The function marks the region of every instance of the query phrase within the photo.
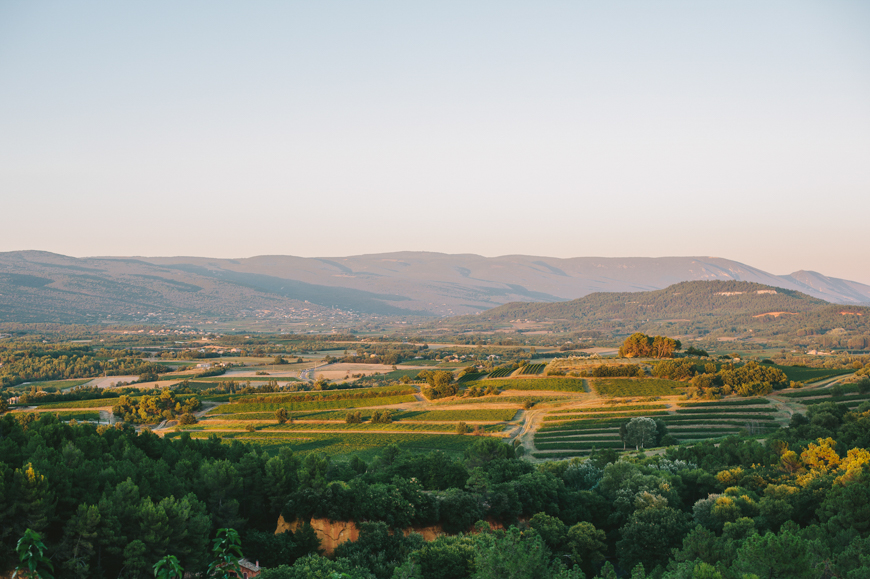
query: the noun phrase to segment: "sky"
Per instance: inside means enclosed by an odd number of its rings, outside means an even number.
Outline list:
[[[76,256],[115,255],[243,257],[266,254],[333,256],[412,250],[495,255],[519,254],[561,257],[712,256],[730,258],[780,275],[804,268],[870,284],[870,3],[863,1],[701,2],[581,1],[297,2],[35,2],[0,0],[0,251],[36,249]]]

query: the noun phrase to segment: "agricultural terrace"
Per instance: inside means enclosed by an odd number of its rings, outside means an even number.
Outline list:
[[[439,450],[457,456],[478,436],[495,436],[511,441],[533,459],[556,459],[587,456],[595,450],[632,450],[624,442],[619,429],[633,418],[644,417],[657,421],[655,446],[691,443],[747,432],[761,436],[817,404],[833,403],[844,412],[870,402],[870,388],[856,384],[829,384],[844,371],[797,367],[779,367],[794,382],[820,382],[818,386],[775,391],[767,397],[686,400],[688,382],[651,377],[637,377],[638,369],[650,370],[645,362],[577,359],[558,359],[547,365],[536,363],[513,368],[505,367],[490,373],[470,372],[455,381],[455,394],[429,401],[420,394],[425,384],[409,383],[420,370],[403,369],[382,375],[383,381],[359,380],[368,387],[291,392],[214,393],[214,387],[227,383],[228,376],[200,378],[192,376],[183,385],[195,394],[177,394],[175,399],[182,403],[195,395],[203,404],[190,425],[171,420],[156,432],[166,436],[219,437],[228,444],[235,440],[256,443],[271,453],[286,445],[298,452],[322,452],[340,458],[356,453],[371,458],[385,445],[395,444],[403,449],[419,451]],[[37,411],[58,413],[64,420],[106,421],[119,397],[40,403]],[[137,402],[142,395],[130,395],[131,404]],[[571,368],[577,370],[564,376],[558,374]]]

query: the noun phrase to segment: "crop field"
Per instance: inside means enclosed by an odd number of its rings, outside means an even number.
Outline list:
[[[515,371],[509,368],[502,368],[494,371],[489,374],[488,378],[503,378],[511,375]]]
[[[246,431],[251,426],[258,432],[313,431],[394,431],[417,432],[435,432],[452,433],[456,431],[456,423],[437,423],[433,424],[417,422],[396,422],[385,424],[373,424],[369,422],[358,424],[347,424],[343,422],[327,422],[323,423],[307,422],[298,422],[278,424],[274,421],[268,422],[229,422],[209,420],[181,428],[187,431],[224,431],[231,432]],[[481,432],[493,433],[503,431],[504,427],[498,424],[478,425]],[[470,424],[471,429],[477,426]]]
[[[466,374],[459,378],[457,382],[460,383],[465,383],[471,381],[481,380],[487,377],[489,375],[485,372],[472,372],[467,374]]]
[[[812,389],[803,389],[795,391],[783,392],[778,393],[778,395],[788,398],[803,398],[826,397],[830,397],[834,395],[834,388],[816,388]],[[838,390],[844,394],[859,394],[858,385],[856,384],[847,384],[838,386]]]
[[[458,421],[475,422],[499,422],[512,420],[516,415],[518,411],[514,409],[477,409],[473,410],[449,410],[399,411],[392,414],[393,420],[437,422],[454,422]],[[337,420],[344,421],[347,411],[325,411],[321,412],[287,412],[294,420],[315,420],[320,421]],[[223,420],[274,420],[275,416],[274,412],[259,412],[232,414],[216,414],[211,411],[206,415]],[[373,412],[364,410],[360,412],[362,420],[369,420]]]
[[[501,404],[517,406],[524,404],[526,402],[538,403],[543,402],[558,402],[572,399],[568,397],[554,396],[507,396],[499,395],[497,396],[488,396],[455,400],[435,401],[431,404],[436,406],[441,405],[463,405],[478,404],[497,405]]]
[[[669,416],[668,411],[654,411],[650,412],[638,411],[629,411],[631,412],[617,413],[618,412],[609,413],[593,414],[592,417],[596,419],[621,418],[641,417],[645,416],[650,417]],[[544,417],[544,423],[555,422],[560,422],[569,423],[579,421],[583,421],[588,415],[581,414],[569,415],[560,414],[558,415],[549,415]]]
[[[453,456],[458,456],[478,438],[470,435],[406,433],[302,433],[301,434],[261,432],[250,433],[245,431],[237,433],[221,433],[220,437],[226,444],[236,440],[242,442],[258,444],[271,454],[275,454],[283,447],[290,447],[295,453],[304,454],[310,452],[324,453],[337,458],[350,458],[353,454],[368,462],[380,454],[385,446],[394,444],[403,450],[418,452],[428,452],[439,450]],[[206,432],[189,432],[191,438],[206,439],[216,434]],[[181,433],[171,433],[166,436],[179,436]]]
[[[291,400],[281,403],[231,403],[214,408],[211,414],[229,414],[251,412],[273,412],[281,408],[291,411],[298,410],[321,410],[346,408],[347,409],[390,405],[415,402],[416,398],[412,395],[376,397],[318,401],[320,400],[295,402]]]
[[[619,435],[620,426],[634,417],[644,416],[660,420],[667,426],[668,433],[678,441],[692,443],[702,440],[720,438],[735,434],[746,428],[756,432],[778,427],[776,420],[779,411],[767,399],[756,399],[694,402],[680,401],[675,411],[667,410],[668,404],[615,404],[586,408],[564,408],[551,411],[544,416],[541,424],[534,436],[535,458],[563,458],[588,454],[593,449],[622,449],[623,445]],[[594,384],[600,382],[643,382],[647,380],[613,379],[589,380]]]
[[[669,380],[648,378],[598,378],[589,380],[592,387],[599,395],[609,397],[654,396],[665,396],[678,394],[680,389],[686,387],[684,383]]]
[[[601,407],[597,407],[573,409],[567,409],[555,410],[550,413],[550,415],[566,414],[574,414],[579,413],[583,414],[590,413],[597,413],[618,411],[622,412],[636,410],[655,410],[668,408],[668,405],[664,404],[651,404],[647,405],[625,405]]]
[[[577,378],[541,378],[519,379],[515,378],[499,380],[493,384],[504,390],[537,391],[578,392],[586,392],[585,380]],[[486,386],[493,383],[473,382],[468,382],[465,386]]]
[[[44,388],[53,388],[58,390],[58,391],[83,385],[91,381],[93,378],[86,378],[82,379],[54,380],[47,381],[43,381],[24,383],[15,388],[25,391],[30,390],[31,387]]]
[[[518,375],[537,375],[542,374],[547,364],[539,363],[534,364],[528,364],[519,369]]]
[[[75,420],[80,421],[91,421],[95,422],[100,421],[100,411],[76,410],[56,410],[58,411],[47,412],[57,416],[60,420],[65,421]],[[42,413],[37,413],[38,415]]]
[[[778,368],[784,372],[790,381],[809,383],[847,374],[854,372],[854,370],[848,369],[813,368],[796,366],[781,366],[777,365],[773,367]]]
[[[88,408],[95,408],[110,407],[119,403],[118,402],[119,398],[112,397],[114,398],[109,398],[89,400],[83,400],[51,403],[38,405],[39,410],[69,409]]]
[[[721,415],[724,411],[726,412],[735,407],[723,407],[721,408],[680,408],[676,410],[676,414],[712,414]],[[779,411],[776,408],[768,407],[742,407],[736,407],[735,412],[745,413],[775,413]]]
[[[757,406],[770,404],[770,400],[766,398],[754,398],[756,399],[734,400],[721,400],[698,402],[677,402],[678,406],[683,407],[710,407],[739,406]]]

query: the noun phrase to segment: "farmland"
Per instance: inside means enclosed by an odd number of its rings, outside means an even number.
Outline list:
[[[589,380],[593,389],[601,396],[610,397],[653,396],[665,396],[678,394],[680,389],[686,384],[669,380],[642,378],[600,378]]]
[[[258,445],[268,452],[275,454],[281,447],[288,447],[297,453],[317,452],[336,457],[346,457],[354,455],[369,462],[380,454],[385,446],[394,445],[405,451],[426,452],[438,449],[452,456],[458,456],[477,439],[473,436],[460,436],[448,434],[394,433],[296,433],[248,432],[243,431],[229,433],[221,432],[220,437],[226,442],[239,441]],[[208,432],[187,431],[191,438],[206,439],[216,435]],[[168,433],[168,437],[180,436],[180,433]]]
[[[788,420],[791,410],[830,401],[853,409],[870,398],[852,386],[812,387],[775,392],[770,397],[714,400],[686,399],[688,383],[649,376],[627,377],[604,374],[597,378],[591,369],[601,366],[626,367],[627,360],[569,359],[546,364],[538,361],[457,371],[468,366],[461,363],[438,364],[440,369],[454,372],[449,394],[429,400],[421,392],[429,387],[418,377],[421,367],[380,368],[380,373],[357,372],[358,382],[325,382],[314,387],[313,376],[306,384],[294,378],[246,376],[251,368],[229,375],[202,377],[192,374],[170,376],[189,393],[176,395],[180,401],[196,395],[202,403],[194,424],[182,425],[172,420],[155,431],[171,438],[185,433],[195,438],[218,436],[228,443],[235,440],[253,442],[271,453],[284,444],[300,452],[319,451],[338,457],[360,452],[367,456],[383,445],[395,443],[404,448],[460,452],[477,436],[491,436],[508,439],[524,448],[526,456],[537,459],[585,456],[596,450],[625,448],[619,428],[633,418],[653,418],[661,426],[654,445],[690,444],[744,432],[761,435]],[[120,401],[116,396],[90,400],[34,401],[39,411],[60,413],[64,419],[97,420]],[[821,368],[782,367],[792,381],[808,383],[834,377],[846,371]],[[560,374],[570,366],[584,367],[582,375],[552,375],[553,368]],[[78,385],[82,381],[54,382],[54,388]],[[651,371],[649,365],[635,365],[642,375]],[[131,400],[139,400],[144,391],[131,390]]]
[[[502,390],[538,391],[571,392],[583,392],[587,390],[583,379],[573,378],[540,378],[538,379],[503,379],[491,382],[488,381],[484,382],[472,381],[464,384],[469,387],[474,386],[482,386],[493,384]]]

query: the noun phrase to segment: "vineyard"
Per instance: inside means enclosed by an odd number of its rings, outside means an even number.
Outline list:
[[[589,380],[593,389],[601,396],[610,397],[655,396],[666,396],[678,394],[686,384],[669,380],[649,378],[598,378]]]
[[[535,364],[528,364],[520,368],[518,375],[538,375],[543,373],[546,366],[546,364],[540,363]]]
[[[573,392],[583,392],[587,391],[584,380],[577,378],[542,378],[522,379],[514,378],[512,379],[505,379],[497,381],[497,386],[503,390],[536,391]],[[480,382],[469,382],[465,385],[469,387],[476,386],[486,386],[488,383]]]
[[[471,435],[407,433],[308,433],[294,434],[290,433],[254,432],[220,433],[220,438],[226,443],[230,443],[234,440],[260,445],[263,449],[273,454],[283,447],[288,447],[297,453],[317,452],[333,456],[345,456],[356,455],[367,461],[371,461],[382,452],[383,448],[393,444],[404,450],[418,452],[428,452],[439,450],[453,456],[458,456],[475,441],[476,437]],[[206,439],[216,435],[215,433],[192,431],[185,431],[191,438]],[[169,433],[169,437],[180,436],[181,433]]]
[[[724,437],[745,430],[761,433],[778,426],[775,420],[778,411],[766,398],[755,399],[700,402],[675,401],[671,404],[664,403],[612,405],[600,407],[572,409],[557,409],[546,414],[534,438],[534,445],[537,451],[532,455],[538,458],[562,458],[587,455],[594,450],[613,449],[623,450],[624,444],[620,437],[620,426],[635,417],[649,417],[661,422],[670,438],[661,441],[670,444]]]

